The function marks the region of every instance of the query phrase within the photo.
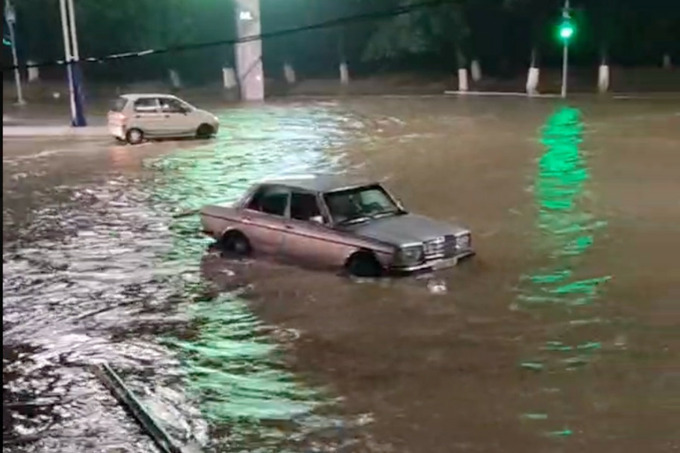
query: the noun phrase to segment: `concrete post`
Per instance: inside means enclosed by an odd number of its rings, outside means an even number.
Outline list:
[[[285,79],[288,84],[295,84],[296,82],[296,74],[294,69],[292,65],[288,62],[285,62],[283,70]]]
[[[261,39],[252,39],[261,34],[260,11],[259,0],[235,0],[236,10],[237,39],[251,38],[244,42],[238,42],[235,46],[236,68],[242,101],[260,101],[264,99],[264,79],[262,59],[262,46]]]
[[[28,81],[29,83],[36,82],[40,80],[39,68],[37,67],[31,67],[30,65],[34,64],[36,63],[30,60],[27,62],[29,66],[28,69]]]
[[[181,87],[181,79],[178,72],[174,69],[170,68],[172,69],[169,69],[169,76],[171,84],[172,89],[175,90],[179,90]]]
[[[468,73],[465,55],[462,49],[459,45],[456,50],[456,60],[458,69],[457,73],[458,77],[458,91],[463,93],[469,91]]]
[[[471,65],[470,70],[472,79],[474,82],[478,82],[482,79],[482,75],[481,66],[478,59],[473,59],[471,63]]]
[[[608,64],[603,63],[599,66],[598,75],[598,90],[600,93],[604,93],[608,91],[610,83],[610,69]]]
[[[467,68],[459,68],[458,71],[458,90],[461,92],[466,92],[469,90],[468,73]]]
[[[665,69],[671,69],[672,67],[672,62],[670,54],[666,53],[665,55],[664,53],[662,67]]]
[[[340,78],[340,80],[342,85],[348,85],[350,80],[349,75],[348,66],[346,62],[341,62],[339,66]]]
[[[237,85],[236,75],[234,69],[230,67],[226,67],[222,69],[223,75],[223,85],[225,89],[230,90],[236,87]]]
[[[540,75],[540,70],[538,66],[538,52],[536,49],[532,49],[531,59],[531,63],[528,72],[526,86],[526,91],[529,96],[532,96],[538,94],[537,88],[539,83]]]

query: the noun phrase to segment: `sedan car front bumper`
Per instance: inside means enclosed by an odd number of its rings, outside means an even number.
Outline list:
[[[438,270],[453,267],[461,260],[475,255],[475,251],[471,249],[460,251],[452,256],[428,260],[414,265],[404,266],[392,266],[389,271],[396,273],[410,273],[425,270]]]

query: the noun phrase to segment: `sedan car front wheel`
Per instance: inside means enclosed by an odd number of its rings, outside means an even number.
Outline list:
[[[383,274],[383,269],[381,265],[373,254],[369,252],[358,252],[351,256],[347,263],[346,268],[349,274],[356,277],[373,278],[381,277]]]

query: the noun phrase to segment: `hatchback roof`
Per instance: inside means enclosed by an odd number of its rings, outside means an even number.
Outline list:
[[[119,96],[121,97],[133,100],[144,98],[167,97],[173,98],[177,98],[177,96],[171,94],[165,93],[126,93]]]

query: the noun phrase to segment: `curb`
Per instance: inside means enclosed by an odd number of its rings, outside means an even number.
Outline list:
[[[78,128],[67,126],[13,126],[3,125],[3,132],[2,130],[3,139],[8,138],[27,138],[50,137],[77,138],[100,138],[107,137],[109,133],[106,127],[100,126],[93,126]]]

